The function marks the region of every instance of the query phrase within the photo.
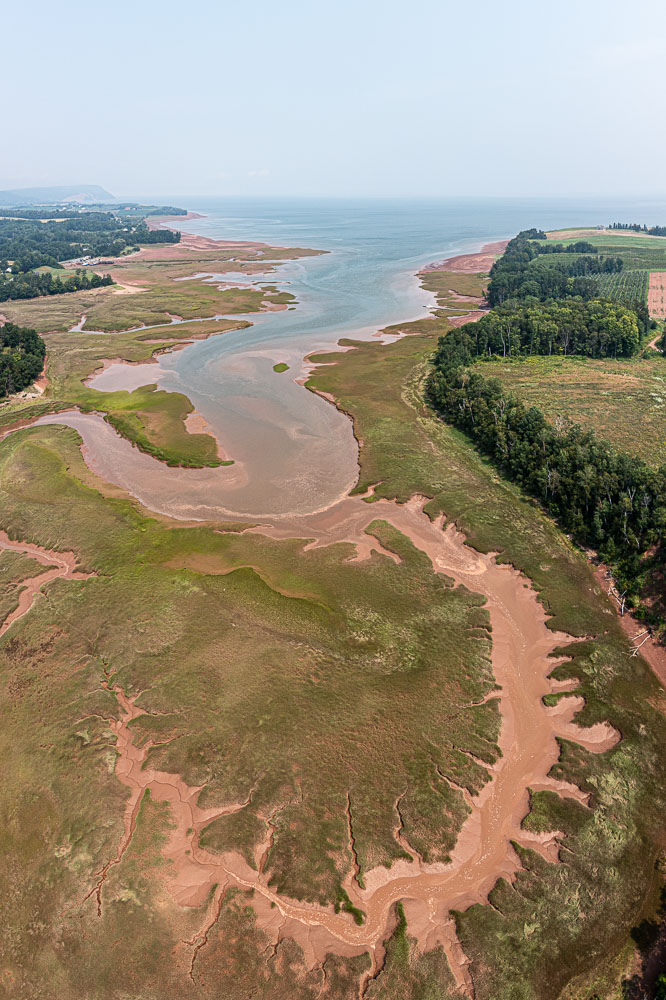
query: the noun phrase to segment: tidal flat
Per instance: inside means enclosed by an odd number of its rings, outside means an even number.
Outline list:
[[[23,418],[34,422],[5,436],[0,453],[3,537],[26,559],[63,566],[38,597],[27,588],[21,615],[9,624],[0,649],[7,728],[1,737],[10,777],[4,792],[3,876],[12,936],[3,957],[5,981],[17,995],[35,995],[47,979],[65,999],[93,986],[97,997],[117,997],[117,965],[145,997],[243,997],[260,988],[266,997],[479,997],[555,998],[576,979],[584,983],[609,956],[626,950],[631,926],[654,908],[663,787],[664,694],[641,657],[631,657],[613,611],[584,557],[555,525],[423,404],[422,381],[437,337],[482,296],[484,271],[432,271],[436,308],[411,272],[395,281],[413,294],[385,338],[359,323],[366,340],[336,337],[356,332],[347,314],[314,336],[306,287],[327,258],[307,258],[295,312],[243,313],[205,323],[205,339],[160,356],[158,380],[123,388],[94,379],[104,360],[143,361],[188,339],[195,323],[99,335],[71,329],[47,334],[49,383],[36,424],[32,399],[1,415],[6,431]],[[189,269],[221,250],[204,234],[178,253]],[[136,292],[126,322],[166,315]],[[17,587],[40,572],[15,561],[5,571]],[[230,502],[234,483],[259,489],[246,505]],[[319,480],[309,457],[310,437],[328,476]],[[254,421],[253,432],[233,441],[233,422]],[[308,387],[271,370],[285,362]],[[293,398],[300,424],[285,420]],[[154,247],[144,253],[151,268],[159,265]]]

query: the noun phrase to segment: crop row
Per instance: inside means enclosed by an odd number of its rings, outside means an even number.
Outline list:
[[[597,275],[596,279],[600,296],[620,302],[627,303],[638,301],[647,303],[649,280],[649,271],[642,269],[634,269],[611,274]]]

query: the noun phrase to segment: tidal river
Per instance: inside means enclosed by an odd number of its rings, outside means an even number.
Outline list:
[[[433,305],[432,296],[421,288],[415,272],[429,261],[477,249],[485,242],[509,236],[526,227],[552,228],[606,223],[613,218],[651,215],[653,206],[529,199],[513,200],[409,200],[230,199],[224,200],[175,198],[206,217],[183,223],[187,231],[214,238],[261,240],[274,245],[308,247],[329,251],[322,256],[286,263],[267,276],[247,276],[247,280],[273,284],[296,295],[296,308],[248,317],[253,325],[248,329],[213,337],[138,369],[114,364],[93,381],[94,388],[108,390],[155,382],[163,389],[185,393],[208,423],[234,466],[201,470],[170,469],[122,441],[100,418],[78,414],[46,418],[39,422],[68,422],[83,435],[87,461],[102,477],[125,487],[148,507],[175,516],[219,519],[230,515],[278,517],[321,510],[345,495],[357,478],[357,449],[349,419],[295,381],[303,372],[303,357],[319,349],[333,348],[341,337],[368,338],[387,325],[426,316]],[[284,361],[290,370],[277,375],[272,366]]]

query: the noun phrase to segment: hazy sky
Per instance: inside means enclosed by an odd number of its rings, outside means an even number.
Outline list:
[[[113,3],[34,1],[8,4],[2,17],[0,187],[97,182],[116,194],[425,195],[478,194],[663,194],[666,190],[666,135],[662,102],[666,86],[666,0],[475,0],[337,0],[331,4],[315,0],[117,0]]]

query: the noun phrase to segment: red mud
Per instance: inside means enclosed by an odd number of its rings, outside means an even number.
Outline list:
[[[9,614],[0,627],[0,636],[4,635],[13,624],[30,610],[45,584],[57,578],[76,580],[86,580],[92,575],[76,571],[77,557],[73,552],[58,552],[46,549],[30,543],[12,541],[4,531],[0,531],[0,550],[12,551],[25,554],[46,567],[45,571],[34,577],[22,580],[20,584],[19,602],[17,608]]]
[[[505,249],[510,240],[503,240],[485,244],[480,252],[455,256],[445,260],[426,265],[421,273],[432,271],[447,271],[459,273],[484,273],[488,272],[497,258]]]
[[[288,935],[302,945],[309,965],[322,961],[328,951],[349,956],[369,951],[373,970],[378,969],[389,932],[393,904],[404,899],[410,928],[423,950],[442,944],[460,989],[470,991],[466,964],[449,912],[484,902],[500,875],[511,879],[521,865],[509,842],[514,839],[556,863],[560,830],[537,837],[520,829],[529,807],[529,788],[545,788],[586,801],[579,788],[547,777],[559,756],[557,737],[574,740],[596,754],[615,746],[620,735],[604,722],[584,729],[571,721],[584,704],[578,695],[563,695],[555,707],[545,708],[543,696],[570,686],[551,682],[547,676],[561,660],[552,657],[553,649],[571,642],[570,636],[547,629],[547,617],[534,591],[517,571],[471,549],[454,526],[428,520],[419,497],[402,506],[384,500],[368,505],[359,497],[349,498],[321,513],[249,529],[274,537],[308,537],[308,548],[348,540],[358,546],[358,557],[369,557],[367,524],[378,517],[389,521],[431,559],[435,571],[449,575],[458,583],[485,595],[492,628],[492,663],[499,689],[502,757],[491,770],[491,779],[478,797],[463,793],[470,810],[452,854],[452,863],[427,865],[411,850],[412,859],[364,873],[365,888],[359,888],[353,863],[344,885],[353,903],[364,911],[367,920],[359,927],[348,914],[282,897],[270,888],[262,865],[266,844],[257,845],[257,872],[236,853],[212,854],[199,847],[199,833],[214,817],[242,809],[247,801],[205,811],[196,806],[200,789],[188,787],[179,776],[143,768],[148,747],[135,748],[129,723],[141,710],[117,688],[121,717],[112,723],[118,736],[118,778],[131,790],[125,814],[125,830],[115,859],[102,870],[96,889],[101,893],[105,871],[120,858],[130,839],[141,796],[148,787],[155,798],[171,802],[175,824],[163,852],[171,862],[168,888],[178,905],[199,907],[217,884],[199,933],[190,943],[193,963],[219,913],[222,895],[229,886],[255,890],[251,900],[259,924],[274,941]]]
[[[453,327],[459,327],[471,322],[477,321],[482,317],[487,314],[487,310],[474,310],[461,316],[449,317],[448,320],[449,324]]]

